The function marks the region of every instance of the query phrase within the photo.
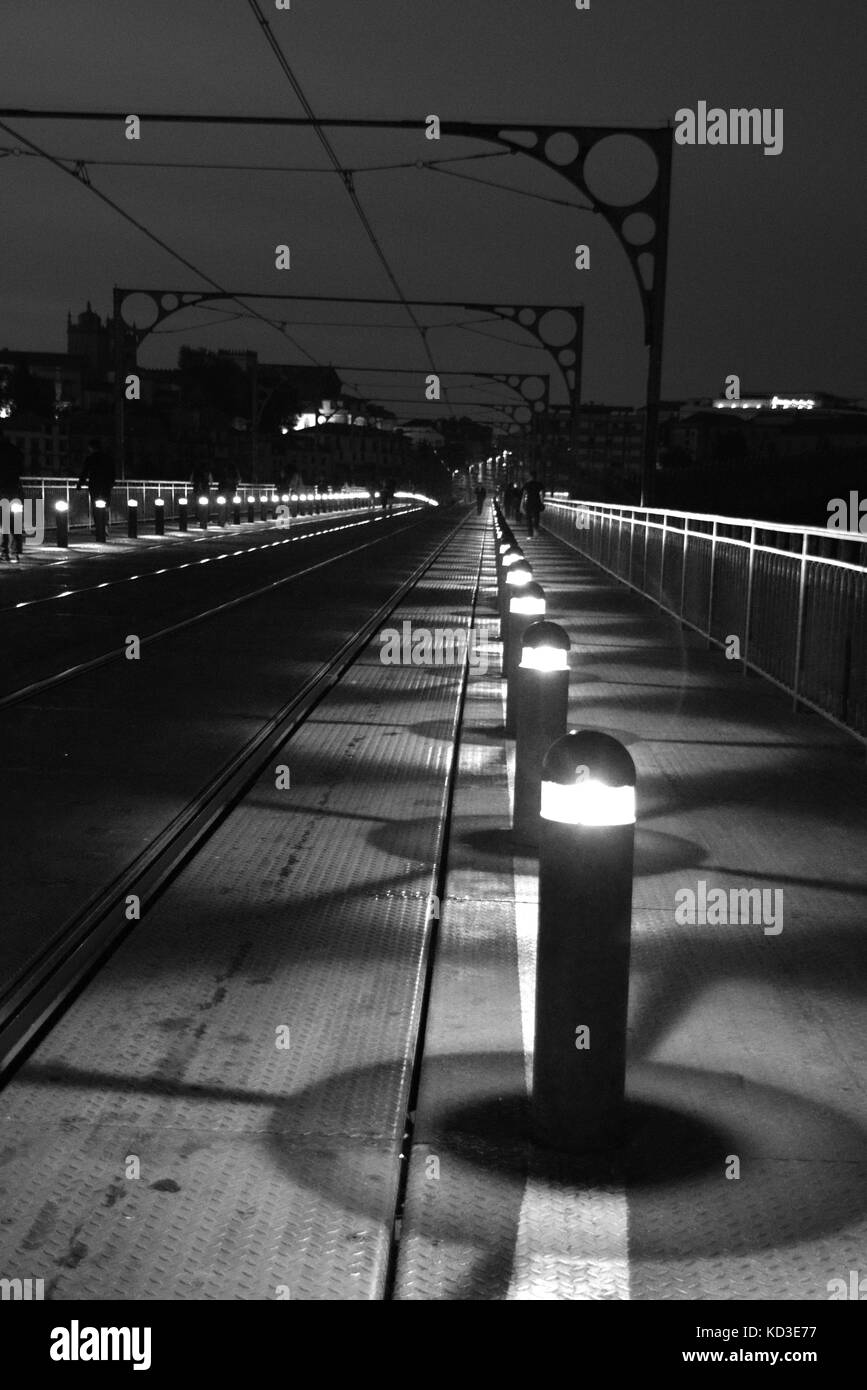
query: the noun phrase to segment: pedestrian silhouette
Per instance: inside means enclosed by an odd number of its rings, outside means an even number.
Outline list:
[[[84,485],[88,488],[90,503],[91,525],[95,530],[95,503],[100,500],[105,503],[106,527],[110,522],[110,510],[111,496],[115,481],[115,472],[114,465],[109,455],[101,449],[99,440],[91,439],[89,443],[89,452],[85,459],[81,474],[76,485],[76,490],[80,490]]]

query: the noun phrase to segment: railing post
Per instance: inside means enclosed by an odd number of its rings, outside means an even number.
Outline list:
[[[660,571],[658,593],[658,598],[660,602],[662,601],[664,584],[666,544],[667,536],[667,512],[663,512],[662,541],[660,559]]]
[[[717,530],[718,521],[714,517],[712,533],[711,564],[709,582],[708,602],[706,626],[706,637],[709,648],[711,644],[711,628],[713,608],[716,556]]]
[[[792,710],[797,712],[800,706],[799,695],[803,640],[803,632],[805,620],[806,579],[809,533],[805,530],[802,542],[800,571],[796,639],[792,687],[793,701]]]
[[[684,622],[685,610],[685,596],[687,565],[687,556],[689,533],[689,520],[688,516],[684,516],[681,587],[680,592],[680,612],[681,626]]]
[[[649,512],[645,510],[643,518],[644,526],[644,548],[643,561],[642,584],[642,592],[647,594],[647,565],[649,541],[649,532],[650,528],[649,519]]]
[[[751,629],[752,596],[754,579],[755,557],[756,552],[755,545],[756,529],[754,525],[750,527],[750,539],[749,560],[745,623],[744,640],[742,658],[743,672],[745,676],[748,672],[748,657]]]

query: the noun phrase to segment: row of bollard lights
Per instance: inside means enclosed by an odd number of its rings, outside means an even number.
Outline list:
[[[539,851],[539,907],[531,1115],[533,1138],[543,1146],[574,1153],[606,1152],[624,1140],[627,1018],[635,822],[635,765],[625,747],[610,735],[590,730],[567,732],[570,640],[563,627],[546,619],[546,598],[497,504],[493,513],[504,678],[506,682],[506,734],[515,740],[515,780],[512,831],[515,844]]]
[[[231,524],[241,525],[243,510],[245,522],[266,521],[275,517],[277,506],[288,507],[288,516],[310,515],[342,509],[349,505],[371,505],[377,495],[365,490],[352,490],[347,492],[325,494],[321,493],[248,494],[244,497],[236,493],[230,498],[221,494],[216,497],[216,526],[225,527],[229,522],[229,509],[231,505]],[[67,548],[69,543],[68,504],[62,500],[55,503],[56,543],[59,548]],[[94,528],[97,541],[105,542],[108,518],[106,501],[98,498],[93,505]],[[211,499],[205,494],[198,497],[195,505],[197,525],[203,530],[209,527],[211,516]],[[131,539],[138,536],[139,502],[130,497],[127,502],[127,534]],[[154,500],[153,533],[158,536],[165,534],[165,499],[157,496]],[[179,532],[188,531],[190,522],[191,497],[183,496],[177,499]]]

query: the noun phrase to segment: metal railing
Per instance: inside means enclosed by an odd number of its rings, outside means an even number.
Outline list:
[[[179,497],[187,497],[192,517],[199,494],[188,481],[170,480],[117,480],[112,491],[109,522],[116,525],[125,524],[129,499],[138,502],[140,524],[154,520],[154,500],[159,497],[165,502],[165,520],[177,519]],[[21,479],[27,497],[44,502],[46,524],[50,530],[54,524],[54,503],[66,501],[70,528],[90,526],[89,497],[86,489],[76,490],[77,477],[47,477],[30,475]],[[313,488],[299,495],[295,489],[291,494],[292,502],[300,502],[300,511],[305,514],[327,503],[332,509],[337,502],[362,505],[369,493],[357,488],[329,493],[317,493]],[[243,499],[244,515],[248,496],[255,496],[258,511],[259,498],[266,496],[273,507],[287,494],[279,492],[272,483],[258,483],[254,485],[239,484],[236,490],[211,485],[208,490],[210,513],[216,512],[216,499],[220,494],[231,499],[236,493]]]
[[[545,498],[544,527],[715,645],[726,647],[738,637],[741,669],[756,671],[793,696],[794,707],[808,706],[867,743],[867,535],[754,520],[611,504]]]

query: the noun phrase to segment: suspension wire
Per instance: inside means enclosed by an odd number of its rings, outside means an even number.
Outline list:
[[[273,321],[228,293],[222,285],[171,246],[89,181],[83,181],[75,171],[68,168],[52,154],[8,126],[4,121],[0,119],[0,128],[16,140],[21,140],[44,159],[74,179],[169,255],[221,293],[236,302],[251,315],[281,334],[314,365],[322,365],[288,333],[284,327],[280,327]]]
[[[433,372],[437,374],[437,366],[430,349],[426,329],[421,325],[406,298],[356,192],[351,172],[344,168],[305,95],[269,24],[264,15],[258,0],[248,0],[248,4],[261,28],[265,38],[312,126],[335,171],[341,178],[363,227],[392,287],[400,300],[408,316],[420,335],[425,352]]]

